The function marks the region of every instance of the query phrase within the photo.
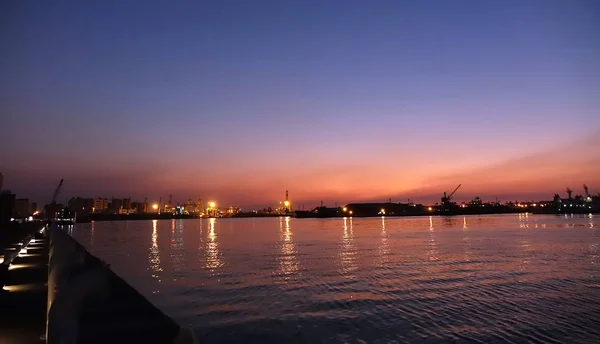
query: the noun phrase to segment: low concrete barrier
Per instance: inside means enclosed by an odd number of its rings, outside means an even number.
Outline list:
[[[52,344],[56,343],[67,344],[81,342],[92,343],[96,342],[101,343],[113,341],[122,342],[145,342],[189,344],[197,342],[193,332],[190,328],[180,326],[154,306],[112,271],[107,264],[92,255],[66,232],[54,224],[47,229],[49,237],[48,293],[47,306],[46,341]]]
[[[100,294],[107,289],[108,281],[107,267],[94,269],[85,269],[84,265],[85,249],[64,231],[54,225],[49,228],[49,253],[48,276],[48,295],[46,337],[48,343],[77,343],[79,313],[80,315],[84,297]]]

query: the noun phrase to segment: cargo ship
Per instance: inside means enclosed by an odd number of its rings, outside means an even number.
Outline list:
[[[322,218],[341,217],[345,216],[341,208],[337,207],[329,207],[321,206],[309,211],[302,210],[294,211],[294,216],[297,218]]]

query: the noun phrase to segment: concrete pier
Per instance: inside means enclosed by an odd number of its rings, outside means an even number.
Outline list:
[[[121,278],[111,271],[108,265],[87,251],[61,228],[55,225],[44,229],[44,235],[37,233],[34,237],[23,234],[19,240],[4,245],[4,251],[13,252],[18,251],[15,258],[5,262],[5,275],[0,281],[3,285],[0,294],[0,343],[106,343],[117,342],[150,343],[196,343],[195,336],[189,328],[181,326],[154,306]]]

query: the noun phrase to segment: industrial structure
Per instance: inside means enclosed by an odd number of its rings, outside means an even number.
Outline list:
[[[52,196],[50,203],[45,206],[44,209],[44,214],[47,220],[48,219],[53,219],[57,218],[58,213],[63,209],[63,205],[58,203],[57,202],[58,195],[59,195],[63,185],[64,180],[62,179],[61,179],[58,185],[55,189]]]
[[[479,197],[474,197],[469,201],[457,203],[454,197],[463,184],[458,185],[450,192],[444,192],[440,199],[441,202],[430,205],[416,204],[409,199],[407,203],[393,203],[391,197],[383,202],[350,203],[343,206],[325,206],[321,200],[321,206],[308,210],[293,210],[288,190],[285,191],[285,198],[272,207],[244,212],[236,206],[223,206],[214,200],[205,202],[199,196],[195,202],[190,198],[182,204],[173,202],[173,194],[169,195],[167,203],[163,204],[162,197],[158,197],[158,202],[149,203],[146,196],[143,201],[134,200],[130,197],[124,198],[107,197],[89,198],[74,197],[68,200],[67,207],[57,202],[64,180],[61,180],[55,189],[50,203],[44,206],[46,219],[73,218],[69,212],[76,214],[81,221],[102,220],[165,218],[186,218],[252,216],[336,217],[351,216],[407,216],[430,215],[467,215],[524,212],[554,214],[585,213],[600,212],[600,193],[592,194],[587,185],[583,184],[583,193],[576,195],[570,187],[565,188],[567,197],[563,198],[557,193],[552,200],[532,201],[510,201],[501,203],[496,197],[495,202],[485,202]],[[10,214],[17,219],[30,215],[36,216],[38,212],[34,211],[34,205],[27,199],[15,200],[14,196],[4,191],[2,196]]]
[[[444,192],[442,197],[441,198],[441,204],[442,206],[447,208],[452,206],[456,206],[456,203],[452,202],[452,199],[457,190],[461,187],[462,184],[459,184],[448,196],[446,192]]]

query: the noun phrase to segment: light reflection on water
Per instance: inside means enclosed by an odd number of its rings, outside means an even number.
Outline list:
[[[341,275],[347,278],[354,278],[353,272],[358,268],[356,264],[357,254],[356,249],[354,244],[353,231],[353,225],[352,218],[343,217],[343,233],[342,237],[340,255],[341,271]]]
[[[170,257],[172,266],[175,272],[180,272],[187,267],[185,267],[184,258],[185,252],[183,232],[183,227],[184,221],[180,219],[178,220],[173,219],[171,222],[171,252]],[[176,279],[179,277],[179,273],[173,278]]]
[[[296,246],[292,239],[293,235],[290,224],[290,217],[279,217],[280,233],[280,241],[279,245],[280,249],[280,253],[278,257],[279,267],[277,274],[282,277],[283,281],[287,281],[295,278],[299,270]]]
[[[158,243],[158,220],[152,220],[152,229],[151,244],[148,257],[149,270],[151,271],[151,276],[155,279],[160,283],[161,281],[160,276],[160,272],[162,272],[162,268],[160,266],[160,253]],[[155,290],[153,290],[153,293],[158,292],[158,288]]]
[[[470,233],[467,221],[467,216],[463,217],[463,244],[465,253],[464,254],[464,258],[465,262],[469,262],[471,261],[472,249],[471,244]]]
[[[388,235],[386,231],[386,220],[385,216],[381,216],[381,242],[378,249],[380,258],[380,263],[384,266],[389,263],[390,259],[389,256],[391,253],[388,241]]]
[[[485,343],[513,341],[585,343],[599,342],[600,332],[596,325],[600,320],[600,234],[594,216],[544,216],[522,215],[400,218],[391,217],[322,219],[300,219],[288,218],[165,220],[76,224],[72,234],[154,303],[181,323],[191,325],[202,342],[446,342],[477,341]],[[188,253],[195,257],[187,260]]]
[[[217,222],[217,218],[210,218],[208,222],[209,227],[208,240],[206,243],[206,259],[205,268],[211,272],[211,275],[215,275],[218,274],[218,270],[223,264],[221,257],[221,253],[219,249],[218,236],[215,227]]]
[[[435,261],[439,260],[436,241],[435,236],[435,229],[433,225],[433,218],[431,215],[429,218],[429,238],[428,245],[429,249],[428,252],[428,256],[429,260]],[[444,222],[448,221],[444,218]]]
[[[95,221],[91,221],[90,226],[91,226],[90,235],[90,244],[93,249],[94,243],[94,237],[95,225]]]

